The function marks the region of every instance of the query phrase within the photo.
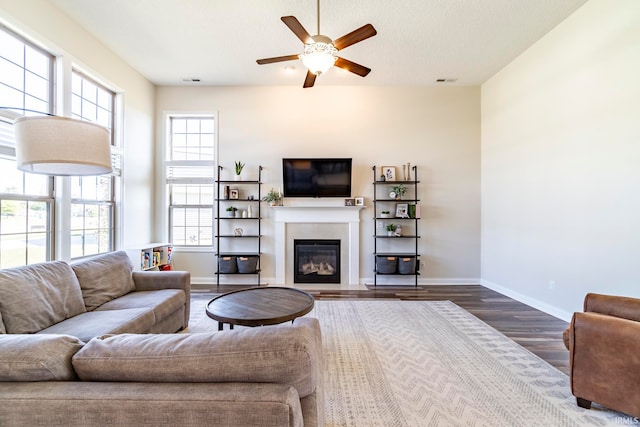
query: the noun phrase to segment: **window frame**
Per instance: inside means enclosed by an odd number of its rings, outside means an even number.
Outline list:
[[[117,226],[116,178],[113,173],[104,175],[81,177],[71,177],[72,188],[79,187],[81,192],[79,197],[74,197],[73,188],[70,194],[70,227],[69,231],[70,244],[69,248],[71,259],[78,259],[112,251],[117,247]],[[82,228],[72,226],[74,207],[81,205],[86,213],[86,206],[97,206],[99,211],[104,207],[109,213],[109,224],[106,228],[99,226],[95,231],[98,236],[98,246],[96,252],[87,252],[86,239],[88,230],[95,230],[87,227],[87,216],[82,216]],[[117,123],[116,119],[117,93],[99,82],[88,74],[74,67],[71,71],[72,83],[77,76],[83,86],[86,81],[110,95],[109,110],[110,118],[109,123],[110,141],[112,153],[117,152],[116,141]],[[108,198],[104,199],[82,197],[82,188],[88,184],[90,180],[96,179],[96,194],[100,192],[97,180],[104,177],[109,180],[108,187]],[[96,121],[89,120],[84,114],[73,110],[74,106],[73,97],[78,96],[81,102],[81,108],[85,100],[94,104],[96,108],[96,118],[99,106],[97,98],[94,103],[84,96],[82,87],[80,94],[76,93],[72,84],[70,94],[72,99],[71,106],[71,115],[76,119],[97,123]],[[82,237],[81,254],[74,254],[73,235],[80,230]],[[104,251],[100,249],[100,236],[104,230],[108,230],[108,244]]]
[[[4,86],[11,90],[19,91],[22,95],[22,105],[8,105],[0,110],[0,120],[3,132],[0,141],[0,156],[4,159],[14,163],[16,159],[15,145],[13,133],[13,119],[25,115],[52,114],[55,107],[55,82],[56,58],[53,54],[42,48],[25,37],[0,24],[0,31],[23,45],[22,63],[16,63],[8,57],[0,56],[6,62],[21,68],[23,75],[21,88],[16,87],[0,82]],[[9,232],[4,233],[0,226],[0,247],[3,236],[24,235],[24,264],[17,265],[25,265],[36,262],[49,261],[55,259],[55,233],[56,205],[54,181],[53,176],[42,177],[46,188],[45,194],[31,194],[26,192],[27,187],[26,183],[27,177],[25,172],[18,172],[22,178],[22,189],[19,193],[7,192],[0,193],[0,203],[9,201],[26,203],[27,213],[23,231],[15,233]],[[45,231],[32,230],[29,225],[28,207],[30,203],[45,203],[46,209],[46,216],[44,222]],[[47,85],[46,92],[47,99],[39,98],[29,92],[27,88],[29,72],[36,77],[44,79]],[[28,48],[41,55],[48,65],[48,72],[46,76],[29,69]],[[44,252],[44,259],[39,258],[35,249],[30,252],[30,236],[44,232],[45,237]],[[29,108],[27,102],[28,96],[46,104],[45,111],[36,111]],[[7,266],[18,266],[13,264],[4,264],[2,252],[0,250],[0,268]],[[7,256],[7,251],[3,256]]]
[[[180,112],[178,113],[164,113],[165,129],[165,140],[163,158],[164,205],[166,214],[166,233],[174,248],[181,249],[187,249],[191,251],[213,251],[215,243],[215,174],[218,156],[218,112],[204,112],[190,113]],[[213,128],[213,135],[212,160],[172,160],[172,147],[174,135],[173,130],[173,119],[184,120],[194,119],[201,120],[212,120]],[[190,209],[210,209],[210,224],[206,226],[210,235],[210,242],[203,244],[181,244],[176,242],[174,231],[174,213],[176,209]],[[173,185],[210,185],[211,204],[186,203],[173,203],[174,199]],[[185,170],[191,167],[194,168],[194,175],[175,177],[170,173],[170,168],[181,168]],[[204,228],[201,224],[197,224],[198,236],[203,234],[199,231]]]

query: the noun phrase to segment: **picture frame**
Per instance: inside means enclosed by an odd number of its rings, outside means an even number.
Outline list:
[[[345,206],[354,206],[355,204],[355,199],[353,198],[346,198],[345,201]]]
[[[355,206],[364,206],[364,197],[356,197],[355,200]]]
[[[396,181],[396,170],[395,166],[382,166],[381,169],[382,174],[385,178],[385,181]]]
[[[408,214],[409,204],[407,203],[396,203],[396,210],[395,217],[398,218],[409,218],[409,212]]]
[[[237,189],[230,189],[229,192],[229,199],[235,200],[239,199],[239,190]]]

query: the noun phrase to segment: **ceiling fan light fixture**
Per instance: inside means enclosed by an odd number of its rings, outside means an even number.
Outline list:
[[[338,51],[330,41],[328,43],[322,42],[317,42],[309,44],[305,44],[304,53],[300,57],[305,67],[309,69],[313,74],[320,75],[324,73],[333,66],[337,59],[337,53]]]

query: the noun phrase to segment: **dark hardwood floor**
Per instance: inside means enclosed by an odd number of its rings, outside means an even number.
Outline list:
[[[568,353],[562,341],[562,334],[568,323],[480,285],[458,285],[454,286],[436,285],[428,286],[408,287],[382,286],[370,287],[366,290],[316,290],[306,286],[302,289],[314,295],[315,300],[356,299],[368,299],[375,298],[397,300],[448,300],[463,308],[552,365],[568,375],[569,369]],[[194,292],[193,298],[212,298],[215,294],[240,289],[236,286],[221,286],[213,292]]]

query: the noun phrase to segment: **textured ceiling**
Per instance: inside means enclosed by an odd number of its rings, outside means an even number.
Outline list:
[[[267,65],[256,65],[256,59],[302,53],[302,43],[280,20],[281,16],[294,15],[311,35],[317,34],[316,1],[310,0],[51,0],[61,9],[151,81],[159,85],[180,85],[185,78],[199,78],[202,85],[236,86],[241,85],[302,85],[306,71],[299,60]],[[439,78],[456,79],[456,85],[478,85],[483,83],[587,1],[585,0],[320,0],[320,33],[335,39],[369,22],[377,29],[378,35],[340,51],[340,56],[371,68],[372,72],[365,78],[334,68],[316,80],[316,85],[433,85]],[[295,66],[294,70],[285,70],[286,65]]]

